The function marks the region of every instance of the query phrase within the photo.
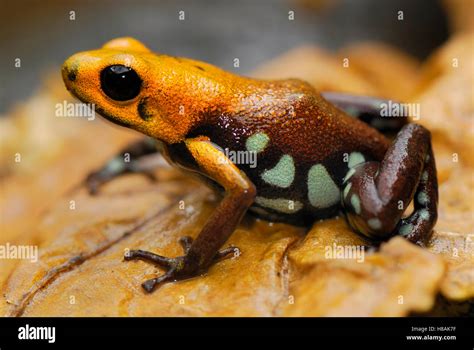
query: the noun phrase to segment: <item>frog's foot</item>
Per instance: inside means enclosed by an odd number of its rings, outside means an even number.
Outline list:
[[[193,239],[188,236],[183,236],[179,241],[183,248],[185,255],[173,258],[164,257],[148,251],[138,250],[132,250],[125,254],[124,259],[128,261],[137,259],[146,261],[157,265],[167,270],[164,274],[158,277],[150,279],[141,284],[143,288],[147,293],[153,292],[158,285],[168,282],[176,281],[191,278],[201,274],[204,272],[197,264],[189,263],[187,257],[189,251],[192,245]],[[217,252],[213,262],[216,262],[231,255],[231,254],[235,256],[240,254],[240,250],[236,247],[231,246]]]
[[[123,149],[114,157],[110,160],[100,169],[89,174],[85,180],[85,184],[90,194],[97,194],[101,186],[110,181],[124,174],[131,173],[139,173],[144,175],[153,181],[156,181],[153,171],[156,167],[156,163],[143,161],[143,157],[157,152],[157,142],[149,138],[146,138],[135,142],[127,146]]]
[[[349,224],[358,232],[372,239],[386,239],[397,234],[402,235],[410,241],[419,245],[427,244],[437,219],[438,192],[435,163],[431,145],[430,132],[418,124],[407,124],[399,133],[381,162],[364,162],[353,167],[345,177],[345,186],[342,196],[342,201]],[[401,219],[404,212],[412,200],[414,201],[414,212],[406,218]]]

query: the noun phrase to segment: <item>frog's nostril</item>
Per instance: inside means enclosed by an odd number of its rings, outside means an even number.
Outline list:
[[[77,69],[76,69],[73,67],[67,67],[66,70],[68,80],[72,82],[76,80],[77,73]]]
[[[70,58],[63,64],[62,71],[63,79],[68,81],[73,82],[76,80],[78,71],[78,67],[77,60]]]

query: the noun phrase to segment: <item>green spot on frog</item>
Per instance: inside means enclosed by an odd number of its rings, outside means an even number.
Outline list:
[[[422,191],[418,193],[417,198],[418,203],[422,205],[426,205],[429,201],[429,197],[428,196],[425,192]]]
[[[374,230],[378,230],[381,229],[382,225],[380,220],[376,218],[371,218],[373,219],[369,219],[368,222],[367,221],[369,227]]]
[[[340,193],[339,189],[332,179],[324,166],[320,164],[312,166],[308,173],[308,197],[310,202],[314,207],[319,208],[326,208],[331,206],[337,203],[340,199]]]
[[[263,197],[256,197],[255,202],[260,205],[267,208],[273,209],[280,212],[290,214],[294,213],[302,209],[303,205],[301,202],[282,198],[275,199],[271,199]]]
[[[113,173],[119,171],[125,167],[124,161],[122,157],[118,157],[113,159],[106,165],[107,170]]]
[[[365,159],[363,155],[359,152],[352,152],[349,156],[348,166],[349,168],[353,168],[355,166],[364,162],[365,162]]]
[[[413,225],[411,224],[404,224],[406,225],[402,225],[399,230],[399,234],[403,236],[406,236],[411,233],[413,229]]]
[[[343,194],[343,198],[345,198],[349,192],[352,186],[352,183],[349,183],[344,189]]]
[[[348,180],[354,175],[355,171],[355,169],[351,168],[347,173],[343,180],[344,183]]]
[[[424,183],[426,183],[428,179],[428,172],[426,170],[422,173],[421,180]]]
[[[295,173],[295,167],[294,162],[292,157],[288,155],[283,155],[279,161],[274,168],[265,171],[261,176],[264,181],[270,184],[278,187],[285,188],[289,187],[292,183],[294,179]]]
[[[262,132],[257,132],[259,133],[254,134],[247,139],[246,142],[246,147],[247,151],[259,153],[263,151],[267,146],[270,139],[267,134],[266,134]]]
[[[357,194],[353,194],[351,197],[351,204],[354,209],[357,215],[358,213],[358,216],[361,212],[360,200]]]
[[[419,215],[422,220],[429,220],[429,213],[426,209],[422,209],[420,210],[419,211]]]

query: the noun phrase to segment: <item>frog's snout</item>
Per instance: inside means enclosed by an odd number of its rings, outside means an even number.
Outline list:
[[[78,65],[77,60],[73,58],[75,57],[70,57],[63,63],[62,70],[62,74],[64,82],[68,88],[70,85],[70,83],[75,81],[77,77],[78,69]]]
[[[71,67],[63,66],[62,71],[63,75],[63,79],[66,80],[73,82],[76,80],[77,72],[77,71],[78,70],[74,69],[69,68]]]

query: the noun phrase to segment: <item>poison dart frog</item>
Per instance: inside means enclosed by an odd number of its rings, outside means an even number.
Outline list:
[[[125,260],[141,259],[158,265],[167,271],[162,275],[146,281],[141,286],[150,293],[160,284],[200,275],[219,259],[238,251],[236,247],[221,248],[236,228],[247,211],[265,220],[308,226],[316,220],[332,217],[342,212],[353,230],[375,244],[398,234],[418,245],[425,245],[437,220],[438,191],[436,171],[430,132],[422,126],[407,122],[406,118],[383,118],[380,114],[381,99],[335,93],[320,93],[307,83],[297,79],[270,81],[253,79],[236,75],[200,61],[154,53],[136,39],[119,38],[106,43],[101,49],[73,54],[62,66],[63,79],[68,90],[81,101],[94,104],[100,114],[113,123],[138,131],[150,137],[132,145],[120,153],[129,152],[133,160],[128,163],[115,159],[89,176],[86,182],[91,192],[96,192],[100,185],[124,173],[136,171],[136,161],[140,156],[160,151],[170,163],[195,174],[222,194],[222,198],[195,240],[185,236],[180,240],[185,255],[172,258],[141,250],[133,250],[125,255]],[[230,154],[253,155],[254,162],[237,162]],[[406,216],[402,216],[413,199],[414,211]],[[389,139],[390,132],[397,135]]]

